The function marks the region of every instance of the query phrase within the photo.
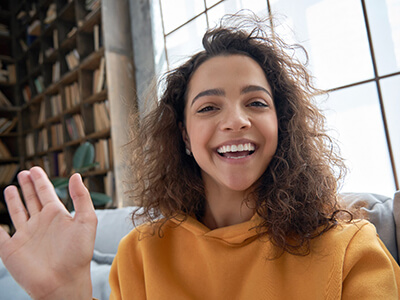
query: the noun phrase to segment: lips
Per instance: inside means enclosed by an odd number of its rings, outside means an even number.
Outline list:
[[[248,143],[225,145],[218,147],[217,150],[218,154],[222,156],[227,158],[238,159],[244,158],[254,153],[256,146],[252,143],[248,142]]]

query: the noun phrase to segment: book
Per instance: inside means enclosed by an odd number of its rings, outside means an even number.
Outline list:
[[[77,27],[74,26],[67,34],[67,37],[70,38],[75,35],[77,31]]]
[[[0,158],[4,159],[5,158],[11,158],[12,156],[10,152],[4,143],[0,140]]]
[[[64,137],[63,136],[62,124],[60,123],[56,124],[54,124],[50,127],[51,141],[51,147],[55,147],[59,146],[63,144]]]
[[[48,133],[47,128],[43,128],[39,133],[38,135],[37,148],[38,149],[36,149],[38,153],[45,151],[47,151],[49,147]]]
[[[94,115],[94,119],[95,131],[99,131],[110,128],[110,118],[109,113],[106,102],[108,102],[108,100],[103,101],[105,102],[94,103],[93,107]]]
[[[21,47],[24,52],[28,51],[28,47],[24,40],[20,39],[18,41]]]
[[[51,3],[48,8],[46,13],[46,17],[44,21],[45,24],[49,24],[53,22],[56,18],[56,5],[55,3]]]
[[[12,163],[10,164],[1,165],[0,168],[0,175],[1,173],[0,180],[0,184],[5,185],[7,185],[13,182],[13,180],[18,172],[19,170],[19,165],[15,163]]]
[[[86,10],[91,11],[97,9],[99,6],[100,8],[100,0],[85,0],[85,6]]]
[[[69,70],[72,70],[79,65],[79,54],[77,50],[75,49],[72,50],[72,51],[68,53],[65,57]]]
[[[46,49],[44,53],[45,53],[45,55],[47,58],[51,56],[54,52],[55,51],[53,47],[50,47]]]
[[[58,49],[59,47],[58,32],[57,28],[56,30],[55,28],[53,31],[53,47],[54,49]]]
[[[29,86],[30,85],[25,85],[22,90],[22,94],[25,102],[29,102],[31,98],[32,95],[31,90]]]
[[[45,120],[46,118],[45,111],[46,105],[44,101],[43,100],[40,104],[39,113],[38,124],[42,124]]]
[[[52,81],[53,83],[59,81],[60,77],[60,63],[61,62],[57,61],[52,65]]]
[[[99,64],[99,68],[94,71],[93,76],[93,94],[100,93],[103,88],[105,80],[105,62],[104,57],[102,57]]]
[[[70,118],[66,119],[66,125],[68,134],[71,140],[74,140],[85,137],[84,126],[83,120],[81,115],[79,114],[75,114]]]
[[[0,91],[0,107],[8,107],[12,106],[12,104],[9,99],[5,96],[1,90]]]
[[[10,34],[10,32],[8,26],[5,24],[0,24],[0,36],[9,36]]]
[[[50,99],[50,104],[51,108],[52,116],[57,116],[61,114],[62,112],[62,101],[61,94],[56,94],[58,95],[53,95]]]
[[[42,93],[45,89],[43,76],[38,76],[34,81],[35,86],[38,94]]]
[[[11,119],[5,119],[5,122],[0,121],[0,133],[5,134],[6,134],[12,131],[16,126],[18,122],[18,117],[15,117]],[[0,119],[4,119],[5,118],[0,118]]]
[[[29,25],[27,31],[28,35],[39,37],[41,32],[40,27],[40,21],[37,19],[36,19]]]
[[[75,83],[66,86],[64,90],[65,91],[66,107],[67,109],[72,108],[79,104],[80,102],[80,96],[77,82],[73,82]]]
[[[100,24],[95,24],[93,28],[94,44],[94,50],[97,51],[102,47],[102,37],[101,28]]]
[[[26,155],[29,156],[33,156],[35,154],[34,137],[34,133],[32,132],[30,133],[28,133],[25,138],[26,151]]]
[[[67,174],[67,166],[65,162],[65,159],[64,152],[60,152],[56,155],[58,155],[58,176],[63,177],[65,177]]]
[[[108,170],[110,167],[109,145],[109,140],[107,139],[99,139],[95,144],[95,161],[99,163],[98,168],[104,170]]]

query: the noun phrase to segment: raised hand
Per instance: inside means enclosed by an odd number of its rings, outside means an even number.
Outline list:
[[[11,218],[16,229],[16,233],[11,237],[0,227],[0,256],[4,264],[14,278],[27,292],[33,299],[92,299],[92,291],[90,273],[90,263],[93,252],[97,220],[89,193],[85,187],[79,174],[72,175],[69,184],[69,191],[75,207],[75,213],[74,217],[68,212],[58,198],[51,183],[42,169],[38,167],[34,167],[28,171],[19,172],[18,179],[26,205],[26,209],[15,186],[8,186],[4,192],[7,205]]]

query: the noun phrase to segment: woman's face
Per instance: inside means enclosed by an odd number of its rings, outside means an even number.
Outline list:
[[[226,56],[217,56],[206,61],[195,71],[189,83],[185,111],[185,127],[182,131],[183,138],[187,147],[192,153],[201,170],[205,186],[208,191],[215,189],[221,191],[225,189],[236,191],[246,191],[257,181],[266,169],[275,153],[278,141],[278,129],[277,118],[270,85],[266,79],[263,71],[256,61],[244,55],[230,55]]]

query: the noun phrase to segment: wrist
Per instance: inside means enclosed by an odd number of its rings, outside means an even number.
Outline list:
[[[72,299],[81,300],[92,300],[92,286],[90,274],[89,270],[88,274],[84,274],[80,276],[76,276],[72,281],[66,282],[62,282],[58,287],[51,291],[50,291],[44,295],[37,297],[33,297],[33,299],[38,300],[68,300]]]

